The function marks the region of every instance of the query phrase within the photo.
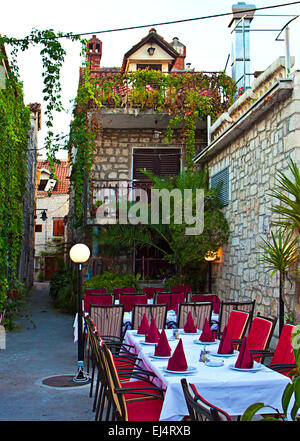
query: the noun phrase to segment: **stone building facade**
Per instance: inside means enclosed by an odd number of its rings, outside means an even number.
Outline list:
[[[20,253],[18,269],[18,279],[28,290],[33,285],[34,277],[34,252],[35,230],[36,189],[37,169],[38,132],[41,128],[41,105],[38,103],[33,103],[28,106],[30,110],[30,123],[31,127],[29,132],[28,141],[27,164],[27,169],[26,190],[23,197],[24,217],[24,229]]]
[[[64,245],[67,240],[66,222],[69,211],[69,179],[70,169],[68,161],[61,161],[56,167],[56,171],[57,181],[50,179],[50,169],[47,161],[39,160],[37,164],[38,175],[37,186],[35,238],[35,279],[40,280],[49,280],[52,274],[57,268],[57,256],[53,255],[59,250],[63,250],[59,255],[64,258]],[[51,194],[47,193],[51,188]]]
[[[284,58],[280,57],[262,74],[255,79],[251,88],[238,99],[229,110],[218,119],[210,129],[211,143],[194,158],[198,166],[208,165],[211,179],[227,170],[227,177],[223,175],[227,185],[228,197],[223,209],[230,226],[230,238],[223,250],[221,262],[214,264],[213,277],[213,289],[222,300],[231,301],[256,300],[256,312],[266,316],[278,316],[279,276],[270,277],[270,273],[266,272],[265,264],[258,262],[262,255],[261,243],[271,238],[272,222],[274,218],[271,208],[274,201],[269,192],[274,188],[277,172],[288,172],[288,165],[290,157],[300,166],[300,71],[296,70],[290,75],[286,75]],[[293,279],[285,284],[290,305],[294,309],[296,283]]]

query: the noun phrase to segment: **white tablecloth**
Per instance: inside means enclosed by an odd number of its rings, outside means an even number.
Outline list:
[[[167,324],[171,322],[177,323],[177,316],[174,310],[170,310],[167,312],[166,323]],[[74,342],[78,342],[78,314],[76,314],[74,320],[73,324]],[[124,314],[123,323],[126,324],[131,322],[132,318],[132,312],[125,312]],[[214,322],[218,322],[219,318],[219,314],[212,313],[212,319]],[[149,301],[148,299],[148,304],[153,304],[153,300],[151,298]],[[216,329],[216,325],[212,325],[211,329]],[[118,300],[114,303],[118,305]],[[83,320],[83,327],[84,325],[84,318]]]
[[[144,366],[155,373],[159,377],[158,384],[163,385],[166,389],[163,408],[161,413],[160,420],[180,421],[188,412],[181,385],[180,378],[186,377],[187,381],[194,384],[201,395],[207,400],[232,415],[242,415],[248,406],[256,402],[263,402],[282,410],[281,401],[282,394],[286,385],[290,380],[284,376],[263,366],[261,370],[256,372],[236,371],[229,367],[235,363],[237,355],[227,358],[222,358],[225,364],[221,367],[210,367],[199,361],[200,350],[204,347],[193,342],[200,337],[180,334],[182,341],[188,365],[196,367],[196,374],[166,374],[162,368],[167,366],[168,360],[153,359],[149,356],[154,354],[154,346],[143,345],[144,337],[135,336],[136,331],[126,331],[125,343],[135,345],[135,351],[143,361]],[[206,350],[217,351],[218,344],[206,345]],[[177,345],[179,340],[169,341],[172,351]],[[165,330],[168,338],[172,337],[172,330]],[[220,358],[207,355],[212,360],[220,360]],[[270,409],[263,411],[270,413]]]

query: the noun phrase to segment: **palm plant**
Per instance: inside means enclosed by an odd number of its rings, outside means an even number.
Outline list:
[[[269,242],[263,239],[264,243],[261,247],[265,253],[259,260],[267,265],[266,270],[271,273],[271,277],[278,272],[280,277],[279,286],[279,328],[281,333],[284,322],[284,305],[288,309],[289,313],[291,312],[285,296],[285,283],[287,272],[294,266],[297,256],[297,238],[292,240],[292,233],[290,233],[284,238],[283,233],[280,229],[278,235],[278,242],[273,231],[271,232],[272,238],[272,242]]]
[[[288,167],[290,176],[289,178],[284,172],[279,172],[277,180],[277,184],[271,195],[277,199],[278,204],[273,205],[272,210],[274,213],[278,215],[278,219],[274,223],[286,232],[291,231],[294,237],[298,239],[299,243],[300,233],[300,172],[296,163],[291,158]],[[294,300],[294,307],[297,319],[298,321],[300,318],[300,291],[299,280],[296,279],[296,290]],[[299,253],[298,253],[295,264],[299,264]]]
[[[159,190],[165,189],[169,190],[178,189],[184,194],[185,189],[195,190],[204,189],[204,229],[201,234],[193,236],[185,235],[186,223],[178,224],[174,220],[175,206],[171,204],[168,224],[164,223],[160,215],[158,223],[140,224],[114,224],[100,230],[96,239],[102,249],[110,249],[116,256],[123,250],[131,251],[138,247],[153,247],[160,251],[168,262],[175,265],[178,274],[181,278],[186,269],[193,264],[204,262],[204,256],[209,249],[215,251],[227,241],[229,236],[229,227],[225,217],[222,212],[217,189],[207,189],[207,170],[200,171],[184,172],[176,176],[158,177],[149,172],[144,172],[153,184],[152,188]],[[150,203],[148,209],[150,214],[151,208]],[[152,218],[149,214],[148,219]],[[192,203],[196,202],[192,199]]]
[[[300,172],[297,166],[293,160],[290,160],[289,169],[294,180],[289,179],[283,172],[279,172],[276,188],[272,191],[271,195],[279,201],[279,204],[275,204],[272,208],[273,212],[279,215],[280,218],[275,223],[286,230],[291,230],[296,234],[300,234]]]

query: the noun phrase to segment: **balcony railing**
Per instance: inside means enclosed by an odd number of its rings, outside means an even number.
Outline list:
[[[90,217],[95,219],[97,215],[97,210],[101,207],[104,209],[107,217],[113,217],[121,204],[126,204],[137,201],[144,196],[148,197],[146,202],[150,202],[151,190],[152,183],[148,180],[140,181],[142,180],[110,180],[91,180],[89,186],[90,201],[89,205]]]
[[[172,72],[167,74],[155,71],[140,71],[124,74],[116,72],[102,71],[97,79],[98,99],[104,107],[126,108],[131,107],[139,107],[143,109],[152,109],[169,110],[174,106],[180,109],[184,103],[188,104],[190,101],[186,94],[192,93],[197,96],[197,100],[203,97],[211,97],[213,101],[214,111],[218,113],[227,109],[233,102],[235,87],[231,79],[223,72]]]

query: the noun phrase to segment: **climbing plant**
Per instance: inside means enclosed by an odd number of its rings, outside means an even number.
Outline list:
[[[195,136],[197,120],[210,115],[213,121],[232,104],[236,88],[232,79],[223,72],[208,74],[204,72],[165,73],[158,71],[145,69],[127,73],[116,73],[110,72],[102,73],[96,84],[97,103],[99,107],[139,107],[143,109],[152,109],[159,113],[164,112],[170,114],[170,121],[166,131],[165,142],[170,143],[175,128],[181,126],[185,142],[185,160],[188,170],[193,168],[193,158],[195,154]]]
[[[17,80],[12,72],[8,72],[8,78],[6,82],[6,87],[0,90],[0,312],[3,307],[6,296],[6,292],[9,285],[9,281],[15,281],[18,260],[23,232],[23,203],[22,196],[26,185],[27,165],[28,136],[30,125],[30,114],[29,109],[23,104],[23,96],[21,84]]]

